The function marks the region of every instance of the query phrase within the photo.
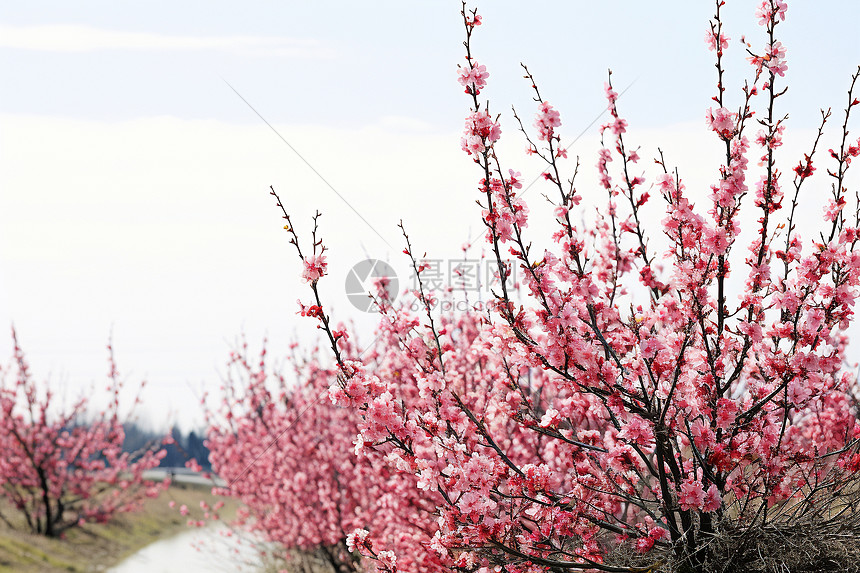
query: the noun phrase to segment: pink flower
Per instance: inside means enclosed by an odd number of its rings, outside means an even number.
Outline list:
[[[804,161],[799,162],[799,164],[793,170],[800,179],[804,179],[809,177],[814,173],[815,169],[812,164],[812,160],[810,156],[804,154]]]
[[[470,155],[477,155],[485,150],[484,142],[481,137],[475,134],[466,134],[461,139],[461,149]]]
[[[397,559],[395,554],[391,551],[380,551],[377,556],[380,563],[389,570],[395,570],[396,563]]]
[[[845,205],[845,201],[844,196],[840,196],[839,203],[832,198],[829,199],[827,205],[825,209],[825,219],[829,221],[835,221],[839,214],[842,210]]]
[[[605,83],[604,86],[606,96],[609,102],[609,109],[612,110],[614,109],[614,105],[618,97],[618,93],[614,91],[609,83]]]
[[[734,422],[738,411],[738,406],[736,402],[727,398],[720,398],[717,403],[717,416],[716,420],[718,428],[729,429]]]
[[[461,148],[470,155],[476,155],[485,151],[489,145],[490,146],[500,139],[501,129],[498,123],[494,121],[486,111],[483,112],[473,112],[466,119],[466,123],[464,135],[461,139]]]
[[[776,40],[768,49],[767,56],[764,61],[771,73],[782,77],[787,69],[787,64],[785,61],[786,50],[782,43]]]
[[[649,551],[653,548],[655,541],[650,536],[641,537],[636,540],[636,547],[637,551],[641,553],[645,553]]]
[[[489,75],[484,65],[475,63],[471,66],[458,67],[458,82],[466,88],[466,93],[478,95],[482,88],[486,86],[486,81]]]
[[[541,102],[534,124],[538,131],[538,138],[543,141],[548,141],[553,138],[554,128],[561,126],[560,116],[559,112],[552,107],[548,102]]]
[[[621,135],[626,132],[627,122],[625,119],[618,118],[611,124],[609,124],[613,132],[617,135]]]
[[[751,338],[753,342],[757,344],[761,342],[763,338],[762,326],[756,322],[752,322],[742,321],[738,326],[738,331]]]
[[[459,503],[460,510],[465,514],[476,516],[481,514],[485,501],[485,497],[479,492],[475,490],[469,490],[460,498]]]
[[[667,529],[657,526],[652,528],[649,532],[649,537],[656,540],[660,540],[669,539],[670,535]]]
[[[657,176],[656,181],[662,193],[670,195],[675,189],[675,179],[672,174],[666,173]]]
[[[599,151],[599,157],[597,165],[601,184],[604,188],[609,189],[611,188],[611,179],[608,172],[607,164],[612,161],[611,152],[605,148],[601,148]]]
[[[202,467],[200,465],[196,460],[192,458],[185,463],[185,467],[195,472],[200,472],[202,471]]]
[[[325,255],[320,254],[305,257],[304,262],[304,270],[301,277],[308,283],[313,283],[326,274],[327,264]]]
[[[715,110],[710,107],[707,111],[706,118],[710,128],[717,133],[724,139],[729,139],[734,135],[735,129],[735,119],[736,115],[725,108],[718,108]]]
[[[777,0],[774,2],[775,6],[775,10],[772,9],[771,0],[764,0],[756,12],[756,16],[759,20],[759,25],[764,26],[769,26],[772,17],[774,21],[784,21],[787,8],[787,4],[782,0]]]
[[[355,552],[359,547],[363,547],[367,540],[369,533],[367,530],[361,529],[357,529],[347,535],[346,542],[347,547],[350,552]]]
[[[697,509],[701,508],[705,501],[705,494],[700,483],[696,480],[689,478],[682,481],[680,488],[679,503],[682,509],[686,510]]]
[[[708,30],[705,35],[705,41],[707,46],[710,51],[716,50],[718,46],[721,51],[727,49],[730,38],[723,34],[719,34],[719,42],[717,42],[717,37],[712,31]]]
[[[653,444],[654,436],[651,426],[639,416],[631,416],[623,427],[618,436],[628,440],[632,443],[642,446]]]
[[[705,424],[700,420],[698,420],[691,425],[691,433],[695,445],[699,452],[704,452],[715,444],[715,437],[709,426]]]
[[[722,504],[722,498],[716,484],[711,484],[707,492],[702,509],[707,512],[712,512],[718,510]]]
[[[540,426],[545,428],[550,427],[555,427],[559,423],[560,417],[558,410],[551,408],[545,412],[540,422]]]
[[[725,229],[721,228],[717,228],[705,235],[703,242],[708,251],[716,255],[720,255],[725,254],[728,248],[729,244]]]

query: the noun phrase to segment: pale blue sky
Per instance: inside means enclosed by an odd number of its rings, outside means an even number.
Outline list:
[[[236,335],[244,329],[253,346],[267,332],[278,345],[291,335],[313,336],[312,324],[295,317],[296,299],[307,297],[266,188],[274,183],[302,223],[315,208],[321,209],[334,272],[325,286],[339,318],[356,317],[341,291],[347,268],[367,255],[400,261],[396,222],[403,217],[420,250],[442,257],[457,256],[457,247],[480,227],[474,192],[478,175],[457,143],[468,102],[454,76],[463,53],[458,2],[62,2],[0,3],[0,288],[0,328],[14,320],[36,372],[75,393],[105,373],[103,345],[112,327],[120,365],[132,381],[149,378],[145,413],[160,422],[199,423],[191,404],[202,389],[217,390],[218,371]],[[503,113],[503,139],[514,166],[530,177],[539,168],[518,155],[524,147],[509,116],[512,103],[529,119],[534,111],[518,63],[524,61],[539,80],[543,96],[561,110],[565,138],[573,138],[604,109],[603,84],[610,66],[618,89],[635,82],[619,104],[631,127],[630,137],[651,157],[659,144],[677,159],[692,188],[707,189],[719,159],[702,121],[715,85],[712,54],[705,49],[704,34],[714,5],[709,2],[492,2],[479,5],[485,24],[474,34],[474,55],[489,68],[491,109]],[[788,47],[790,90],[782,102],[799,141],[786,144],[785,154],[802,152],[821,107],[843,108],[849,77],[860,61],[858,2],[791,2],[782,40]],[[763,39],[754,21],[755,2],[744,0],[726,6],[726,31],[732,39],[728,63],[728,101],[738,104],[738,82],[749,74],[737,39],[744,33],[754,45]],[[385,244],[263,124],[222,81],[224,77],[389,241]],[[572,150],[583,155],[583,178],[593,177],[595,127]],[[9,338],[0,331],[0,357],[9,356]],[[357,317],[366,333],[370,321]]]
[[[145,48],[59,52],[60,38],[52,51],[5,48],[0,53],[5,80],[1,101],[4,112],[115,120],[159,115],[240,122],[257,120],[236,104],[217,76],[222,76],[250,96],[272,122],[325,124],[332,126],[363,125],[382,116],[417,116],[437,126],[455,125],[463,101],[450,86],[451,68],[462,56],[462,29],[455,2],[104,2],[4,3],[0,22],[9,27],[82,26],[118,34],[147,34],[153,41]],[[702,39],[713,3],[675,0],[659,2],[492,2],[480,7],[488,23],[476,37],[476,56],[490,65],[494,90],[507,100],[525,100],[516,64],[529,63],[551,100],[590,111],[602,105],[600,88],[607,68],[613,68],[620,83],[638,78],[636,98],[628,105],[632,118],[650,127],[699,117],[713,77]],[[852,71],[860,46],[855,26],[860,8],[855,1],[791,3],[788,22],[783,27],[793,75],[804,79],[792,87],[792,97],[815,105],[833,89],[842,90],[844,76]],[[754,1],[730,2],[725,9],[728,34],[735,40],[756,30],[752,17]],[[227,48],[171,48],[171,39],[235,39]],[[241,39],[257,38],[262,44],[253,54]],[[728,78],[738,78],[736,65]]]

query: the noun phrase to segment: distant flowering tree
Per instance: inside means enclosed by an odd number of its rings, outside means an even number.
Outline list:
[[[778,166],[774,151],[781,146],[787,118],[776,110],[785,91],[786,51],[776,35],[788,8],[782,0],[764,0],[756,13],[766,37],[762,48],[746,46],[753,75],[731,104],[723,84],[724,54],[728,47],[719,0],[705,39],[716,55],[717,91],[705,120],[725,151],[708,196],[694,198],[660,152],[650,188],[609,77],[605,90],[611,119],[601,127],[602,146],[597,159],[600,189],[607,206],[593,214],[580,214],[581,195],[560,138],[561,114],[542,96],[531,73],[524,68],[538,107],[532,134],[515,114],[530,153],[545,162],[543,176],[557,224],[551,248],[537,254],[526,234],[530,211],[521,196],[522,177],[496,152],[502,125],[479,97],[487,86],[488,72],[472,55],[472,38],[481,16],[463,7],[466,59],[457,76],[471,103],[460,145],[480,170],[479,194],[486,239],[501,275],[489,313],[438,314],[405,231],[406,252],[420,281],[412,293],[425,312],[416,314],[377,295],[382,317],[376,343],[362,355],[343,351],[344,331],[333,329],[316,287],[328,272],[315,225],[312,253],[304,253],[285,209],[283,213],[314,297],[300,312],[314,319],[327,338],[337,366],[313,384],[315,391],[331,383],[331,401],[350,410],[316,408],[316,413],[338,412],[359,430],[352,468],[371,463],[365,482],[357,471],[332,494],[333,469],[314,474],[321,484],[316,495],[297,471],[304,454],[285,442],[283,458],[267,458],[252,497],[294,494],[291,508],[306,519],[323,516],[321,494],[334,504],[357,492],[357,514],[389,494],[392,501],[416,493],[383,489],[386,483],[414,483],[424,507],[412,517],[427,536],[420,556],[382,534],[397,510],[341,520],[330,529],[362,523],[346,538],[346,548],[374,560],[379,571],[415,571],[423,558],[464,571],[651,571],[671,562],[682,570],[705,571],[717,560],[715,538],[739,532],[743,541],[722,566],[728,567],[763,528],[837,519],[853,507],[847,492],[857,491],[859,425],[850,395],[856,380],[845,367],[847,336],[860,281],[860,207],[845,178],[860,145],[849,139],[848,119],[859,102],[853,94],[860,70],[852,77],[838,146],[828,152],[829,197],[819,235],[802,239],[797,229],[801,190],[809,186],[829,109],[807,154],[789,169]],[[297,413],[249,429],[247,448],[256,455],[267,437],[290,424],[289,440],[308,440]],[[515,256],[529,301],[515,305],[505,279],[512,271],[507,254]],[[654,193],[664,200],[665,215],[658,226],[645,217]],[[740,242],[741,212],[756,213],[747,243]],[[395,471],[407,481],[375,481],[378,473]],[[669,248],[659,252],[650,241],[659,233]],[[747,277],[742,286],[729,280],[732,273]],[[245,435],[239,427],[230,438],[239,444]]]
[[[432,553],[427,546],[436,529],[430,516],[440,500],[419,490],[416,477],[389,467],[384,459],[355,455],[360,416],[356,409],[335,407],[328,399],[328,389],[338,370],[320,364],[317,349],[303,357],[295,344],[283,371],[269,365],[265,348],[256,362],[248,357],[247,343],[232,353],[219,406],[207,412],[209,429],[207,443],[213,468],[228,484],[215,492],[240,499],[244,506],[238,522],[279,547],[282,557],[289,559],[298,550],[323,559],[337,571],[361,571],[361,557],[352,551],[360,544],[371,557],[394,563],[395,550],[405,570],[431,573],[449,571],[452,561]],[[386,546],[375,551],[361,535],[349,535],[355,530],[371,526]],[[355,347],[339,335],[337,349],[345,356],[355,357]]]
[[[144,498],[157,496],[164,484],[143,480],[143,472],[156,466],[165,453],[157,445],[133,454],[122,451],[124,432],[119,416],[119,395],[123,385],[114,362],[113,351],[109,345],[109,406],[95,415],[88,410],[86,397],[70,405],[61,403],[49,389],[41,389],[34,381],[13,329],[14,366],[0,371],[0,492],[23,517],[32,532],[51,537],[58,536],[69,528],[89,522],[103,523],[118,513],[135,510]],[[11,525],[7,517],[1,518]]]

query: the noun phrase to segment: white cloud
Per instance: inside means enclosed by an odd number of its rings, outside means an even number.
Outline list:
[[[274,37],[228,36],[187,36],[118,31],[78,25],[58,25],[16,26],[0,25],[0,47],[13,49],[58,52],[89,52],[103,50],[164,51],[221,51],[250,56],[296,58],[309,58],[332,57],[333,51],[314,40]]]

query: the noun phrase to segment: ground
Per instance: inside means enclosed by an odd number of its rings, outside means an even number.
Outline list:
[[[18,530],[12,530],[0,521],[0,573],[55,573],[64,572],[87,573],[103,571],[152,542],[186,529],[187,517],[180,516],[179,507],[184,504],[193,509],[190,517],[201,518],[199,506],[201,499],[211,505],[219,500],[205,488],[182,485],[172,486],[157,498],[147,500],[142,511],[118,516],[110,524],[89,524],[67,531],[66,539],[50,539]],[[227,504],[221,514],[228,519],[233,517],[237,503],[226,500]],[[4,516],[13,517],[13,513],[4,502],[0,502]],[[167,506],[171,500],[176,502],[174,509]]]

